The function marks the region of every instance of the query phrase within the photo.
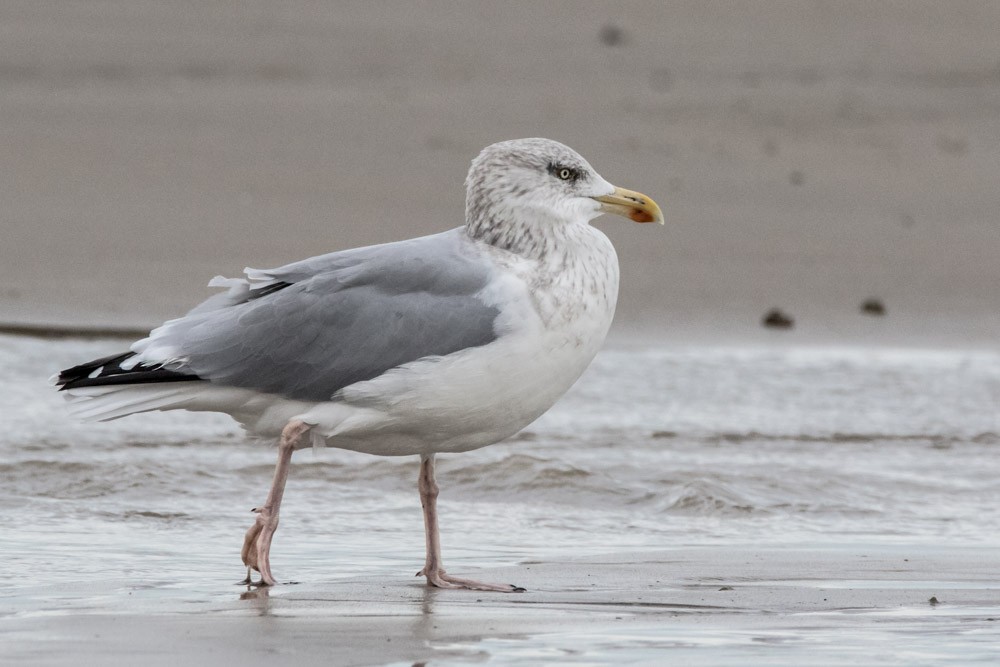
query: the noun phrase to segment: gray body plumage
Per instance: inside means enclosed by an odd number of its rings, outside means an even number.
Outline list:
[[[466,225],[449,231],[405,241],[336,252],[265,270],[247,269],[245,279],[216,278],[209,284],[227,288],[179,318],[167,322],[131,346],[131,352],[69,368],[54,378],[82,418],[104,420],[150,410],[186,409],[227,412],[254,434],[274,436],[295,419],[311,426],[313,436],[338,447],[385,455],[466,451],[506,438],[539,416],[579,377],[603,342],[614,313],[618,284],[618,262],[609,239],[587,222],[605,211],[628,216],[637,211],[661,213],[641,195],[613,187],[571,148],[546,139],[523,139],[489,145],[473,160],[466,181]]]
[[[462,227],[435,235],[322,255],[271,270],[246,270],[250,280],[220,281],[230,286],[230,292],[213,297],[182,318],[170,321],[133,347],[139,361],[162,362],[168,368],[223,385],[256,390],[298,400],[327,401],[346,386],[381,375],[388,370],[422,358],[446,355],[463,349],[487,344],[495,339],[494,322],[499,311],[476,296],[490,280],[489,265],[477,260],[479,253]]]

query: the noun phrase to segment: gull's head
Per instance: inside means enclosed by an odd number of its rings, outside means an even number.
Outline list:
[[[486,147],[473,161],[466,180],[466,222],[471,232],[478,236],[512,227],[556,226],[566,224],[585,224],[602,213],[622,215],[638,222],[662,222],[661,210],[650,198],[635,192],[616,187],[601,177],[587,161],[574,150],[556,141],[540,138],[531,138],[500,142]]]

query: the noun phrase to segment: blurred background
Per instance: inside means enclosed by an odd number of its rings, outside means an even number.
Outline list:
[[[991,346],[1000,332],[1000,2],[975,2],[661,2],[657,1],[520,3],[255,1],[203,2],[5,0],[0,12],[0,323],[143,328],[180,314],[209,293],[205,283],[215,274],[237,275],[244,266],[270,267],[319,253],[440,231],[462,223],[465,173],[471,157],[490,142],[525,136],[553,137],[579,150],[609,181],[647,193],[662,204],[669,223],[664,230],[599,220],[618,248],[624,278],[615,336],[620,340],[765,340]],[[776,307],[795,322],[792,329],[764,330],[760,318]],[[862,314],[860,304],[874,297],[886,314]]]
[[[663,645],[713,665],[815,664],[995,664],[997,655],[995,558],[1000,542],[1000,122],[1000,1],[766,1],[331,2],[316,0],[0,0],[0,514],[6,516],[0,574],[0,664],[107,664],[110,654],[146,664],[176,664],[178,650],[246,666],[286,654],[328,664],[332,629],[348,637],[337,657],[360,664],[410,664],[464,646],[461,663],[532,664],[561,657],[574,664],[663,664]],[[465,175],[471,158],[492,141],[546,136],[577,148],[607,180],[656,198],[668,219],[664,228],[609,217],[595,221],[617,246],[623,274],[619,310],[610,341],[583,378],[552,410],[507,442],[441,461],[444,558],[457,574],[516,564],[510,578],[535,590],[539,562],[575,583],[543,582],[538,609],[452,596],[421,606],[396,593],[415,589],[424,540],[412,459],[370,457],[333,448],[297,455],[273,555],[277,574],[307,583],[274,591],[275,617],[239,596],[241,537],[273,471],[274,453],[219,414],[144,414],[105,424],[80,424],[44,380],[56,370],[123,350],[129,336],[181,314],[210,294],[208,280],[341,249],[439,232],[463,224]],[[510,628],[506,645],[456,638],[454,618]],[[539,615],[589,621],[577,634],[540,634]],[[376,582],[362,604],[344,604],[344,578]],[[9,333],[91,332],[57,341]],[[417,636],[425,652],[394,657]],[[366,644],[381,661],[357,658]],[[652,617],[645,635],[630,622]]]

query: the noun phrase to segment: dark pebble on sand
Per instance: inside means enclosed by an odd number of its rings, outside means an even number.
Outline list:
[[[940,603],[936,597],[936,596],[932,596],[928,601],[930,605],[936,605]]]
[[[602,43],[607,46],[620,46],[624,44],[626,36],[624,30],[620,27],[614,24],[607,24],[602,26],[599,33],[599,37]]]
[[[794,326],[794,319],[780,310],[775,308],[766,313],[762,321],[763,326],[768,328],[789,329]]]
[[[863,314],[873,316],[884,316],[886,313],[886,309],[884,303],[878,299],[872,298],[866,300],[861,304],[860,309]]]

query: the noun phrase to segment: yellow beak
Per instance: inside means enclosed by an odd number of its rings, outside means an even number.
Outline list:
[[[620,215],[639,223],[657,222],[662,225],[664,221],[660,207],[650,198],[640,193],[622,188],[617,186],[612,194],[593,198],[601,204],[601,212]]]

